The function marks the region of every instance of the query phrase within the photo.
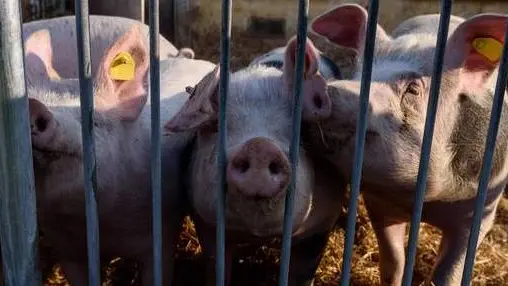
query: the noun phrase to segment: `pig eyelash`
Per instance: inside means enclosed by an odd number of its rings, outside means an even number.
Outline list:
[[[412,80],[414,81],[411,81],[407,84],[405,89],[404,94],[410,93],[414,95],[419,96],[422,94],[422,89],[423,89],[422,85],[417,82],[418,81]],[[415,89],[413,88],[416,88],[416,93],[414,93]]]
[[[419,97],[423,95],[424,85],[422,81],[420,80],[409,80],[403,89],[399,89],[399,92],[401,94],[399,103],[402,104],[404,99],[405,99],[406,95],[410,94],[412,96]],[[416,86],[416,93],[415,93],[413,88],[415,88]],[[400,92],[401,90],[404,92]]]

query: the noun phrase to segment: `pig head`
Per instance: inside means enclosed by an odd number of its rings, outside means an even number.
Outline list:
[[[292,38],[286,47],[283,71],[261,65],[250,66],[231,75],[226,109],[227,125],[227,139],[225,150],[227,158],[226,177],[227,188],[225,205],[225,219],[227,235],[226,257],[231,260],[231,250],[241,243],[262,243],[282,235],[287,188],[292,176],[296,177],[294,213],[292,217],[294,246],[290,274],[290,285],[308,285],[312,279],[327,240],[327,236],[338,216],[344,185],[340,178],[330,172],[325,161],[317,162],[307,155],[305,146],[301,146],[296,171],[292,170],[288,156],[291,139],[293,81],[296,50],[296,38]],[[204,245],[204,251],[213,257],[215,249],[216,212],[219,186],[217,160],[218,147],[217,143],[218,135],[217,125],[219,101],[219,66],[190,91],[191,96],[184,106],[165,126],[168,132],[196,131],[196,140],[187,178],[188,183],[187,190],[194,214],[200,240]],[[319,75],[317,61],[318,53],[311,43],[307,43],[305,79],[308,84],[324,82]]]
[[[404,21],[390,36],[378,24],[375,40],[375,47],[369,101],[367,132],[362,180],[363,194],[372,224],[377,236],[381,258],[380,265],[382,282],[386,285],[400,285],[404,266],[404,236],[407,223],[411,216],[426,117],[439,19],[439,15],[423,15]],[[507,16],[498,14],[481,14],[466,20],[452,15],[446,46],[444,66],[431,151],[422,220],[441,229],[443,236],[432,279],[436,285],[456,285],[460,282],[478,184],[500,56],[488,57],[474,49],[474,42],[489,38],[502,44]],[[359,102],[362,58],[359,58],[357,70],[352,79],[329,82],[325,93],[306,93],[304,114],[308,119],[304,135],[319,154],[332,163],[341,174],[351,177]],[[354,50],[359,55],[363,54],[368,13],[359,5],[345,4],[336,7],[316,18],[312,24],[312,29],[335,44]],[[508,115],[503,111],[488,188],[487,202],[480,231],[480,243],[492,226],[496,208],[507,180]]]

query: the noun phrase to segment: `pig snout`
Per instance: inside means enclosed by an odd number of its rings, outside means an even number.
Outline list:
[[[52,114],[42,103],[35,99],[29,98],[30,125],[31,135],[32,144],[36,147],[42,147],[47,145],[51,141],[55,134],[56,126],[56,122]]]
[[[289,160],[283,151],[275,144],[271,140],[263,138],[255,138],[248,141],[232,152],[227,168],[227,175],[228,189],[233,192],[237,192],[246,196],[262,199],[271,198],[284,191],[288,185],[291,172]]]

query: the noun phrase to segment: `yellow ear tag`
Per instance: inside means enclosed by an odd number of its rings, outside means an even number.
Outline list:
[[[134,79],[135,67],[135,62],[131,55],[127,52],[121,52],[115,56],[110,67],[109,73],[111,78],[115,80],[119,80],[126,81]]]
[[[492,62],[497,62],[500,58],[502,54],[502,52],[503,44],[495,39],[493,38],[477,38],[473,40],[472,45],[475,50],[480,54],[484,56],[489,60]]]

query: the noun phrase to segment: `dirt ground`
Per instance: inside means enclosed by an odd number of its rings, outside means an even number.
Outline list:
[[[475,263],[473,285],[508,285],[508,196],[501,201],[497,214],[495,225],[480,247]],[[256,249],[246,249],[236,261],[233,272],[233,285],[276,285],[279,268],[279,246],[275,243]],[[379,255],[375,237],[362,202],[360,204],[356,232],[351,285],[379,285],[379,273],[378,269]],[[181,236],[177,264],[177,280],[183,285],[198,285],[195,279],[198,273],[203,273],[203,264],[200,258],[200,248],[191,222],[187,218]],[[232,52],[231,63],[234,70],[246,65],[257,55],[284,44],[288,36],[284,37],[261,38],[234,27],[232,37]],[[219,63],[219,31],[217,26],[219,19],[217,1],[211,1],[211,6],[202,17],[216,20],[212,23],[203,21],[194,23],[192,47],[196,52],[196,57]],[[337,224],[337,229],[330,238],[324,257],[316,274],[316,286],[338,285],[342,260],[345,220],[344,216]],[[418,285],[428,277],[437,253],[440,234],[436,229],[423,224],[420,230],[417,258],[414,275],[414,285]],[[385,0],[381,4],[380,21],[389,31],[393,28],[394,24],[417,13],[435,12],[438,8],[437,1],[413,1],[411,5],[407,1]],[[120,259],[111,263],[106,269],[107,285],[138,285],[136,266]],[[478,6],[464,4],[464,1],[457,1],[453,12],[460,15],[469,15],[484,11],[507,11],[505,3],[491,3]],[[47,279],[46,285],[67,285],[58,266],[44,268]],[[255,10],[262,6],[261,2],[234,1],[234,14],[250,9]],[[333,4],[346,1],[311,1],[311,17]],[[396,13],[391,9],[396,6],[400,9],[404,9],[404,13]],[[276,3],[284,2],[294,6],[297,1],[281,0]],[[235,18],[241,23],[241,14]],[[269,10],[276,14],[275,8]],[[348,210],[342,209],[343,215]],[[389,3],[401,4],[393,6]]]

